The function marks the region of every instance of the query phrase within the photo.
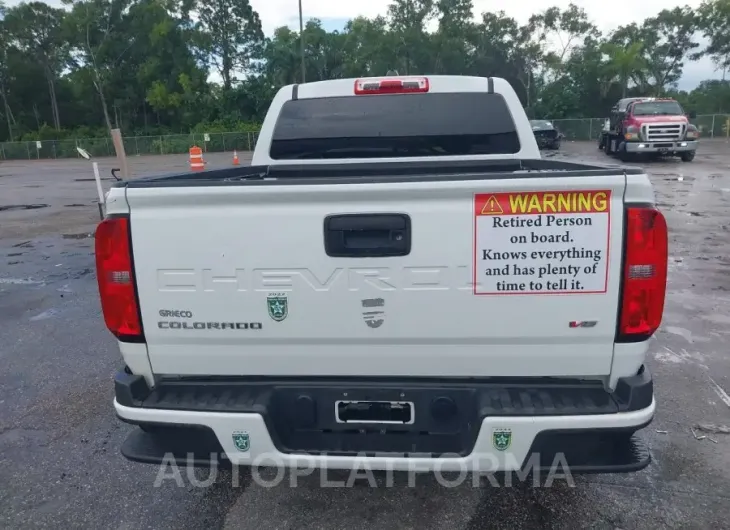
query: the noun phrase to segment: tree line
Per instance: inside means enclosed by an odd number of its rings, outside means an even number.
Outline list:
[[[256,130],[278,88],[286,84],[324,79],[384,75],[391,70],[403,74],[456,74],[504,77],[514,86],[530,117],[602,117],[619,97],[631,95],[665,95],[677,97],[687,109],[700,113],[730,113],[730,84],[723,76],[730,67],[730,0],[705,0],[697,10],[686,7],[666,9],[639,23],[630,23],[603,34],[582,8],[572,4],[565,9],[550,7],[521,24],[503,12],[487,12],[475,17],[472,0],[392,0],[385,16],[351,19],[341,31],[326,31],[318,19],[307,20],[303,33],[304,73],[301,66],[300,33],[281,26],[269,38],[263,34],[260,17],[247,0],[63,0],[66,8],[55,8],[38,1],[8,7],[0,4],[0,140],[102,136],[119,126],[126,135]],[[676,90],[686,64],[709,56],[724,78],[705,81],[690,92]]]

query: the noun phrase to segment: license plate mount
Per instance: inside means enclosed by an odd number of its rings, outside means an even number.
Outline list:
[[[339,400],[335,402],[335,418],[338,424],[375,424],[408,425],[413,424],[415,419],[415,408],[413,402],[401,401],[357,401]]]

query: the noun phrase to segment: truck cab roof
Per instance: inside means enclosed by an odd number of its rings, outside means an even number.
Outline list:
[[[612,110],[620,112],[625,112],[630,104],[636,102],[666,101],[671,102],[676,102],[675,98],[660,98],[654,97],[643,96],[639,97],[632,97],[620,99]]]

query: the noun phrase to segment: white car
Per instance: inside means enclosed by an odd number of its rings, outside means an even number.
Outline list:
[[[550,467],[561,454],[573,472],[631,472],[649,465],[649,452],[635,432],[650,423],[655,412],[652,378],[645,364],[648,344],[661,322],[666,288],[667,228],[646,175],[636,168],[605,167],[541,158],[530,124],[513,89],[504,79],[451,76],[328,80],[284,87],[275,96],[262,127],[251,166],[138,179],[117,183],[107,199],[107,215],[96,231],[96,255],[101,302],[106,324],[118,340],[125,367],[116,377],[115,409],[119,419],[137,425],[121,448],[128,459],[159,464],[166,454],[195,453],[195,464],[307,466],[343,469],[513,471]]]

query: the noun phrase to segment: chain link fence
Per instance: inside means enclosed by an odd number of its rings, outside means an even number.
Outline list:
[[[227,132],[200,134],[152,136],[132,136],[123,138],[126,156],[179,154],[188,153],[189,147],[198,146],[207,152],[253,151],[258,137],[258,132]],[[81,138],[79,139],[12,142],[0,142],[0,160],[22,160],[75,158],[80,157],[76,147],[81,147],[95,157],[116,156],[111,138]]]
[[[576,141],[597,139],[604,125],[605,118],[586,118],[584,119],[560,119],[550,120],[557,129],[564,134],[566,140],[572,140]]]
[[[197,144],[205,152],[253,151],[259,132],[226,132],[221,133],[151,136],[135,136],[123,138],[127,156],[179,154],[187,153],[189,148]],[[79,157],[76,147],[81,147],[95,157],[115,156],[114,146],[110,138],[86,138],[81,139],[11,142],[0,142],[0,160],[21,160],[74,158]],[[602,129],[606,118],[551,119],[568,140],[583,141],[596,140]],[[703,138],[730,138],[730,114],[715,114],[713,115],[700,115],[690,121],[698,127]]]
[[[712,138],[721,138],[730,139],[730,114],[714,114],[712,115],[701,115],[690,121],[698,127],[702,136]]]
[[[585,118],[581,119],[559,119],[551,120],[554,125],[564,134],[566,139],[578,141],[597,140],[603,128],[606,118]],[[714,114],[712,115],[699,115],[695,118],[690,120],[700,131],[701,137],[708,138],[730,138],[730,114]]]

